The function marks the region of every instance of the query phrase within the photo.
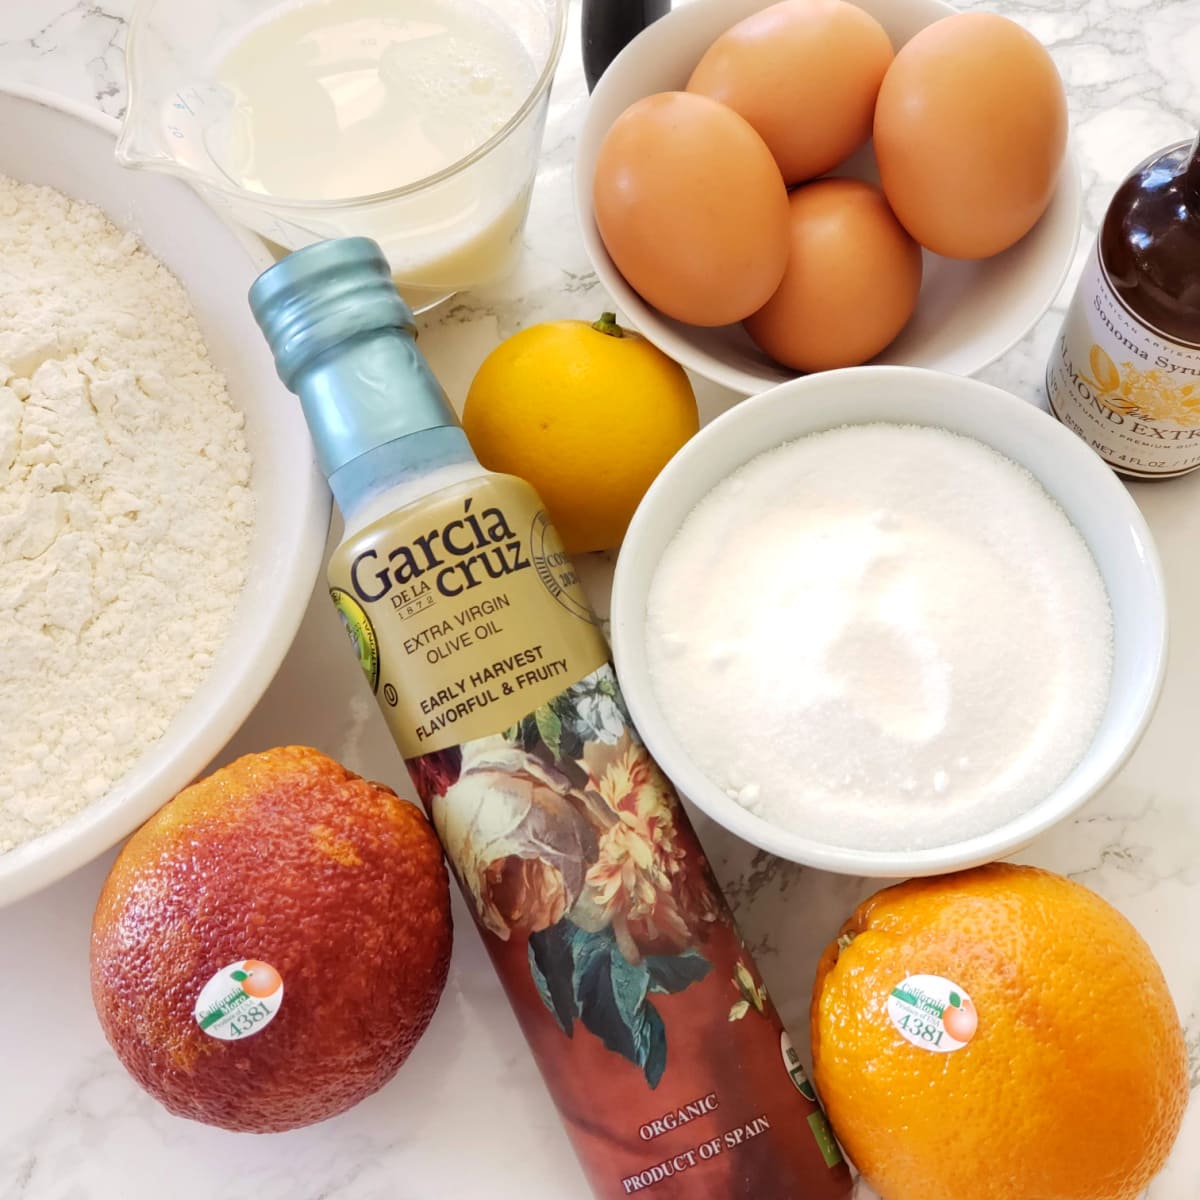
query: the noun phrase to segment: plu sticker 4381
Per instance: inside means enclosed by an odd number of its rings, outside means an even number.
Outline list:
[[[907,977],[893,989],[888,998],[887,1007],[889,1018],[902,1037],[918,1048],[937,1053],[946,1053],[962,1049],[971,1041],[977,1031],[978,1019],[972,999],[962,987],[940,976],[922,974]]]
[[[237,1040],[259,1032],[274,1019],[282,1004],[284,988],[281,976],[269,963],[251,959],[230,963],[212,976],[201,991],[195,1003],[194,1016],[202,1031],[218,1040]]]

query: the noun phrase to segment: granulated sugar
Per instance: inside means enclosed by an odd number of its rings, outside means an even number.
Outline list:
[[[232,407],[223,380],[212,364],[182,286],[132,235],[115,227],[100,210],[51,190],[0,179],[0,622],[0,853],[50,829],[107,792],[158,737],[196,689],[228,631],[244,580],[253,521],[249,455],[243,437],[243,416]]]
[[[1086,544],[1063,512],[1028,472],[979,442],[933,428],[877,424],[842,428],[796,440],[754,459],[714,489],[686,519],[655,573],[648,600],[647,652],[656,694],[676,736],[708,777],[765,820],[828,843],[861,849],[906,850],[938,845],[992,830],[1032,806],[1059,784],[1087,750],[1106,705],[1111,671],[1112,621],[1106,590]]]

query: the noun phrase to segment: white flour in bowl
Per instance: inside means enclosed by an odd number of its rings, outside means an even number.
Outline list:
[[[249,456],[243,437],[243,416],[233,408],[177,279],[97,208],[0,176],[0,853],[49,830],[108,791],[158,737],[198,686],[229,629],[244,580],[253,519]]]
[[[647,596],[647,657],[657,699],[677,739],[708,777],[762,818],[825,843],[860,849],[903,851],[944,844],[995,829],[1042,799],[1061,782],[1087,750],[1107,703],[1112,653],[1112,618],[1105,587],[1085,541],[1031,474],[976,440],[935,429],[878,424],[846,427],[800,439],[753,459],[719,485],[690,513],[663,556]]]

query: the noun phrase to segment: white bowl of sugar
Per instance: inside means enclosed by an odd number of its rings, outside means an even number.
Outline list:
[[[1137,744],[1153,714],[1165,668],[1167,623],[1162,572],[1146,524],[1123,485],[1083,442],[1036,407],[987,384],[917,368],[879,365],[792,380],[746,401],[707,426],[666,466],[637,511],[620,554],[613,590],[612,631],[616,664],[635,723],[660,765],[695,805],[738,836],[784,858],[831,871],[885,877],[935,874],[1005,857],[1080,807],[1113,777]]]

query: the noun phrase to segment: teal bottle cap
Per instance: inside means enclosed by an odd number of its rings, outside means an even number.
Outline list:
[[[415,331],[414,315],[396,290],[386,258],[377,243],[368,238],[348,237],[319,242],[294,252],[261,274],[248,292],[251,309],[272,350],[281,379],[294,392],[295,375],[320,354],[358,334],[389,327]]]
[[[249,292],[250,307],[271,348],[281,381],[300,396],[321,467],[328,476],[360,455],[411,433],[459,424],[447,399],[414,342],[414,315],[396,289],[386,257],[376,242],[360,236],[325,240],[293,252],[257,277]],[[368,339],[364,335],[395,329],[397,337]]]

